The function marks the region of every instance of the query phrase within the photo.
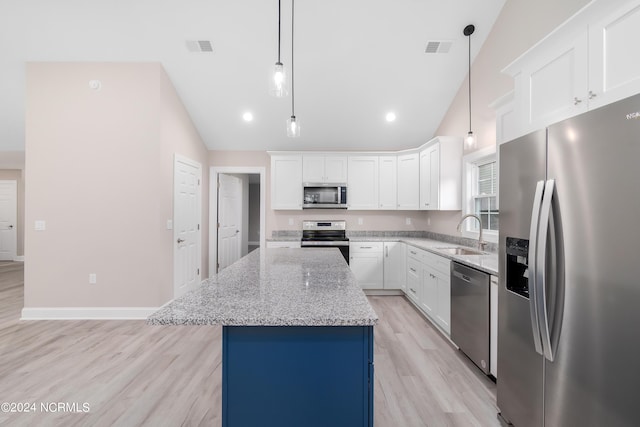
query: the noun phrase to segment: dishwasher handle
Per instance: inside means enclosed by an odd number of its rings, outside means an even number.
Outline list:
[[[484,277],[474,277],[463,273],[457,270],[456,271],[455,264],[452,270],[452,275],[456,278],[468,283],[471,285],[475,285],[478,286],[483,285],[485,280]]]

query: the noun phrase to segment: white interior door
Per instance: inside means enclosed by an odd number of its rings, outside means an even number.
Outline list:
[[[235,176],[224,174],[219,174],[218,207],[218,271],[220,271],[238,260],[241,256],[242,205],[242,180]]]
[[[17,181],[13,180],[2,180],[0,183],[0,260],[14,260],[16,256],[17,244]]]
[[[200,204],[200,196],[201,166],[195,162],[180,158],[176,156],[174,168],[174,297],[178,297],[197,286],[200,282],[201,253],[200,246],[201,239],[200,222],[201,213]]]

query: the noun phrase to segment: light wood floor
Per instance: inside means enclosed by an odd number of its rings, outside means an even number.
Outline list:
[[[39,406],[36,413],[9,414],[0,412],[0,426],[220,426],[221,327],[169,327],[147,326],[144,321],[18,321],[23,303],[23,272],[21,263],[0,262],[0,402],[65,402],[91,405],[88,413],[41,413]],[[436,332],[403,297],[369,297],[381,320],[375,331],[375,427],[448,426],[498,426],[495,403],[495,385]]]

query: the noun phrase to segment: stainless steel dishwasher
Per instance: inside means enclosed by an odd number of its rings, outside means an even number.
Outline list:
[[[451,262],[451,339],[485,374],[489,374],[490,346],[490,275],[480,271],[455,262]]]

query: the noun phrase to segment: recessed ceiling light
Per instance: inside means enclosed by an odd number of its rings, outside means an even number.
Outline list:
[[[385,117],[387,122],[392,122],[396,120],[396,114],[393,112],[388,112]]]
[[[253,114],[250,112],[245,112],[242,117],[244,121],[249,122],[253,121]]]

